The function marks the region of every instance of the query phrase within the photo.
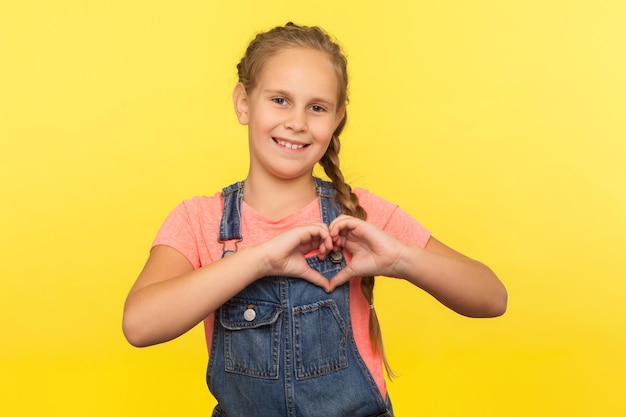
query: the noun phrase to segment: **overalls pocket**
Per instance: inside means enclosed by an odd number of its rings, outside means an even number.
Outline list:
[[[248,299],[234,298],[220,308],[220,322],[224,329],[224,349],[225,371],[253,377],[269,379],[277,379],[279,370],[280,335],[281,327],[278,319],[282,311],[280,305],[268,302]]]
[[[348,367],[347,340],[348,329],[334,300],[330,299],[307,305],[295,307],[292,310],[294,327],[295,363],[296,378],[300,380],[308,378],[323,376],[344,368]]]

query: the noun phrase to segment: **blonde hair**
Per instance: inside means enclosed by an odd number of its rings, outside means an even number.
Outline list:
[[[348,83],[347,60],[338,43],[334,40],[321,28],[314,26],[301,26],[289,22],[284,26],[280,26],[256,35],[247,48],[244,56],[237,66],[239,82],[243,85],[246,91],[250,92],[256,86],[256,78],[260,73],[265,63],[273,56],[287,49],[297,47],[314,49],[326,53],[333,64],[339,82],[338,97],[338,109],[345,106],[348,101]],[[329,147],[319,162],[332,183],[337,192],[335,198],[343,205],[345,213],[354,217],[365,220],[367,215],[349,184],[347,184],[341,171],[339,158],[340,144],[339,136],[346,123],[347,113],[333,134]],[[385,356],[379,322],[373,307],[370,312],[370,339],[374,349],[382,355],[385,367],[389,376],[394,376]],[[369,304],[373,306],[374,276],[362,277],[361,290]]]

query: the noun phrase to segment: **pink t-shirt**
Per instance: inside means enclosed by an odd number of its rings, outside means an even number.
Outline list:
[[[223,247],[218,241],[218,233],[223,207],[223,199],[220,192],[211,197],[195,197],[180,204],[170,213],[158,232],[153,244],[170,246],[183,254],[196,269],[221,259]],[[367,211],[367,221],[404,243],[424,247],[430,236],[429,231],[399,207],[363,189],[357,188],[353,190],[358,197],[360,205]],[[260,244],[276,235],[297,225],[319,222],[321,218],[319,202],[315,199],[302,209],[278,221],[268,219],[242,201],[241,226],[242,241],[238,243],[239,249]],[[360,278],[355,278],[350,281],[350,311],[354,336],[359,352],[373,376],[384,398],[386,394],[386,389],[381,355],[373,350],[369,336],[369,305],[360,290]],[[207,346],[210,350],[213,325],[212,313],[204,322]]]

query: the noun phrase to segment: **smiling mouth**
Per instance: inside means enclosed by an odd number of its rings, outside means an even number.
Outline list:
[[[309,145],[301,144],[296,144],[289,142],[284,141],[282,140],[274,139],[275,142],[280,145],[288,149],[301,149],[307,146]]]

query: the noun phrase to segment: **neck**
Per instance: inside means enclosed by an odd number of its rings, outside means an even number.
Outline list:
[[[266,217],[273,220],[279,220],[301,209],[317,198],[317,194],[312,176],[306,176],[295,179],[284,180],[276,178],[270,178],[262,179],[255,177],[249,175],[245,180],[244,193],[243,197],[245,202]]]

